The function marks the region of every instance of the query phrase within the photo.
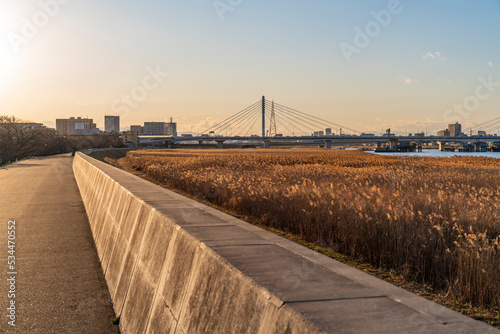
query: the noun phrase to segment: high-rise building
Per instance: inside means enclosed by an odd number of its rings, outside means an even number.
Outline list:
[[[166,132],[167,135],[176,136],[177,136],[177,123],[173,122],[172,116],[170,119],[170,122],[165,125],[167,125]]]
[[[115,132],[119,133],[120,131],[120,117],[118,116],[105,116],[105,132]]]
[[[448,130],[450,134],[451,137],[456,137],[462,135],[462,129],[461,124],[459,124],[458,122],[454,124],[449,124],[448,126]]]
[[[332,134],[332,129],[330,128],[326,128],[326,136],[331,136]]]
[[[157,135],[165,135],[165,122],[145,122],[144,125],[144,134]]]
[[[86,134],[94,134],[99,132],[95,123],[93,123],[93,119],[84,118],[78,117],[79,118],[72,117],[68,119],[56,119],[56,130],[61,134],[65,135]]]

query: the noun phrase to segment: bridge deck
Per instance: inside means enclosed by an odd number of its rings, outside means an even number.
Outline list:
[[[53,157],[28,160],[13,164],[0,169],[0,254],[2,286],[0,297],[0,333],[119,333],[118,327],[112,324],[114,314],[106,284],[96,252],[86,214],[71,166],[72,158],[68,156]],[[16,326],[12,327],[8,324],[7,307],[8,300],[6,279],[7,271],[7,223],[12,219],[16,220]]]

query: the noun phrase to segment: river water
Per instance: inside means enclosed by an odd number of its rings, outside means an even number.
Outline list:
[[[380,153],[370,152],[378,155],[384,155],[407,156],[412,156],[433,157],[441,157],[464,156],[470,156],[485,157],[500,158],[500,152],[442,152],[437,149],[424,149],[423,152],[419,152],[397,153]]]

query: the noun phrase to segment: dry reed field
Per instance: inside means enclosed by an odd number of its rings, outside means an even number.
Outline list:
[[[356,151],[308,150],[148,150],[130,152],[119,162],[140,171],[152,179],[166,186],[200,197],[237,214],[249,217],[261,224],[288,232],[353,258],[381,268],[394,270],[409,280],[429,284],[457,302],[495,309],[500,306],[500,160],[480,157],[424,158],[381,156]]]

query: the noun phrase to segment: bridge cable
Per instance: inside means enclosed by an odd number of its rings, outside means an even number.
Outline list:
[[[318,128],[323,127],[327,128],[330,127],[331,129],[332,125],[331,124],[321,123],[317,121],[314,119],[308,118],[304,116],[296,114],[287,110],[286,112],[294,117],[295,117],[302,120],[313,126],[313,130],[318,130]]]
[[[312,128],[308,124],[304,124],[304,122],[299,119],[294,118],[289,116],[286,114],[281,114],[281,111],[277,111],[279,112],[275,114],[279,117],[276,118],[282,120],[286,122],[295,128],[296,128],[303,134],[309,134],[312,130],[313,132],[315,128],[316,127]],[[305,131],[304,129],[305,126]]]
[[[260,114],[259,110],[260,108],[261,107],[257,107],[252,110],[248,112],[245,116],[246,117],[242,117],[234,122],[231,126],[233,129],[232,133],[237,132],[241,129],[241,125],[242,127],[248,120],[253,119],[253,118],[256,114]]]
[[[245,136],[248,136],[248,133],[251,132],[252,129],[257,121],[261,119],[261,114],[258,114],[255,120],[249,128],[247,132],[246,131]]]
[[[246,123],[248,119],[254,118],[253,117],[256,110],[255,107],[253,110],[249,110],[245,115],[243,115],[238,119],[234,120],[234,122],[227,124],[228,125],[225,127],[229,127],[231,132],[231,136],[233,136],[236,131],[237,134],[242,125]]]
[[[212,127],[212,131],[222,131],[235,122],[243,117],[244,117],[251,113],[255,110],[256,106],[252,106],[254,107],[248,108],[242,113],[241,112],[237,114],[232,116],[231,119],[220,123],[216,126]]]
[[[328,121],[324,119],[311,115],[305,113],[292,108],[286,107],[286,106],[275,103],[275,107],[277,105],[288,110],[297,114],[301,114],[313,119],[315,119],[324,123],[325,124],[331,125],[335,125],[337,127],[342,128],[349,131],[356,133],[360,133],[360,132],[354,129],[346,127],[336,123]]]
[[[312,131],[310,130],[315,128],[309,128],[308,124],[304,124],[301,120],[295,119],[291,117],[286,114],[281,114],[281,110],[276,113],[276,109],[275,111],[277,118],[278,119],[282,119],[294,127],[299,129],[300,132],[304,134]],[[304,131],[303,127],[305,127],[307,131]]]
[[[236,117],[232,117],[234,118],[230,120],[232,121],[226,121],[225,123],[221,124],[217,127],[212,129],[213,132],[217,131],[221,133],[229,127],[241,120],[242,118],[246,118],[249,114],[251,114],[260,107],[255,105],[254,105],[252,109],[246,110],[246,112],[242,114],[241,113]]]
[[[281,126],[279,127],[284,127],[289,133],[293,135],[294,133],[294,131],[289,129],[286,125],[287,124],[282,124],[280,119],[276,118],[276,122]],[[278,131],[277,132],[278,134]]]
[[[242,130],[241,131],[238,135],[244,136],[243,133],[244,135],[247,131],[246,130],[253,121],[255,118],[255,117],[259,115],[261,113],[255,112],[245,119],[245,122],[238,128]]]
[[[308,129],[313,131],[313,132],[318,130],[318,125],[317,123],[313,123],[314,121],[315,120],[308,119],[300,115],[292,115],[294,114],[287,111],[281,110],[280,106],[279,108],[278,106],[278,110],[290,117],[296,118],[294,119],[297,121],[302,121],[302,123],[304,123],[309,124],[310,128],[308,126]]]
[[[257,101],[257,102],[239,112],[216,124],[209,128],[204,131],[205,133],[209,133],[207,132],[212,131],[212,129],[217,127],[220,126],[220,125],[230,121],[234,118],[243,113],[244,113],[250,109],[255,107],[257,105],[261,105],[261,101]]]
[[[247,128],[248,124],[250,124],[255,117],[255,116],[260,114],[261,113],[256,110],[252,110],[254,111],[248,115],[243,119],[236,124],[233,125],[235,128],[233,132],[231,133],[235,133],[236,131],[236,135],[241,135],[239,134],[244,133],[246,128]]]
[[[500,116],[496,118],[492,119],[482,123],[475,125],[472,126],[465,129],[465,133],[468,133],[469,131],[480,130],[484,130],[484,127],[489,126],[490,126],[490,123],[494,123],[500,120]]]

